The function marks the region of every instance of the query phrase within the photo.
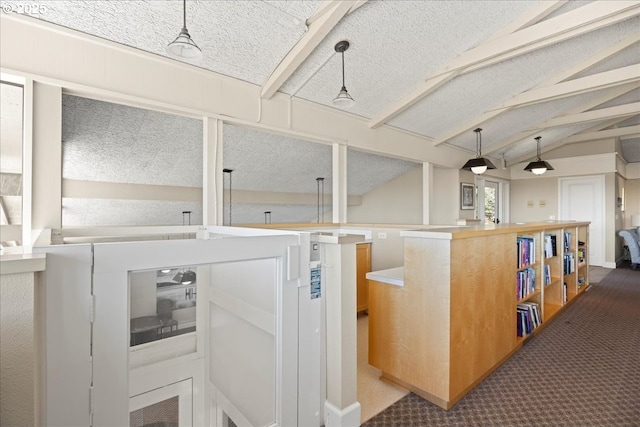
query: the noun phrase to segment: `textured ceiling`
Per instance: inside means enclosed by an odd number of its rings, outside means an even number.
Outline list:
[[[634,102],[634,95],[623,99],[615,95],[620,87],[592,88],[586,82],[584,89],[560,98],[544,99],[535,105],[517,105],[494,117],[483,116],[515,98],[538,87],[635,66],[632,78],[636,83],[640,80],[640,45],[637,41],[598,61],[584,62],[640,31],[640,2],[574,1],[557,3],[549,1],[437,1],[369,0],[341,18],[335,26],[326,28],[326,35],[276,90],[328,106],[340,88],[340,56],[333,51],[336,41],[348,39],[352,46],[345,53],[346,86],[356,101],[350,112],[370,120],[372,126],[384,123],[425,136],[425,143],[451,144],[475,153],[474,127],[483,127],[483,149],[496,158],[505,157],[507,161],[536,156],[531,131],[540,132],[545,145],[561,145],[564,138],[582,132],[593,132],[594,125],[606,128],[608,117],[546,129],[545,122],[560,116]],[[290,60],[289,54],[300,40],[308,39],[307,23],[312,30],[322,23],[315,14],[337,10],[339,2],[303,1],[193,1],[187,1],[187,26],[193,38],[203,50],[204,58],[197,66],[259,85],[265,85],[280,63]],[[166,44],[176,36],[181,26],[182,1],[46,1],[46,12],[34,17],[163,56]],[[416,94],[428,79],[446,70],[452,63],[468,57],[471,52],[477,52],[477,68],[463,72],[427,94]],[[530,36],[534,37],[523,46],[527,49],[502,59],[488,47],[503,46]],[[584,15],[593,18],[596,29],[590,22],[554,35],[555,30],[577,23]],[[391,108],[414,94],[416,102],[398,110]],[[534,17],[533,12],[556,4],[560,6]],[[304,144],[295,144],[299,157],[305,157]],[[617,128],[635,124],[632,119],[619,122]],[[4,1],[15,8],[30,2]],[[519,28],[505,29],[518,19],[522,23]],[[246,179],[238,171],[238,185]],[[563,78],[549,82],[579,66]],[[489,41],[497,34],[502,35],[493,43]],[[626,155],[628,162],[640,160]],[[314,170],[309,175],[329,172]],[[274,176],[268,178],[276,182],[281,178]],[[612,10],[623,5],[627,10]]]
[[[202,121],[190,118],[63,94],[62,140],[63,144],[63,179],[69,179],[125,183],[166,185],[202,188]]]

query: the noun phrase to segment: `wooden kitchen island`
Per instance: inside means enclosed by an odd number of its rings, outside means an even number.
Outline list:
[[[492,225],[400,232],[405,239],[404,260],[404,282],[393,284],[383,279],[370,280],[369,327],[369,363],[382,371],[382,378],[400,385],[445,409],[451,407],[522,346],[526,339],[536,333],[588,287],[588,222],[546,222],[541,223]]]

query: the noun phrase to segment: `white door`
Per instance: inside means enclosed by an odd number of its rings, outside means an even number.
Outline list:
[[[604,176],[590,176],[586,177],[559,179],[559,220],[590,221],[589,236],[589,265],[604,266],[605,226],[604,206],[605,192],[605,181]]]

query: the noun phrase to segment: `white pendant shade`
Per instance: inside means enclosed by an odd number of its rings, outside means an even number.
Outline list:
[[[489,168],[485,165],[481,166],[476,166],[471,168],[471,170],[473,173],[478,175],[484,173]]]
[[[200,59],[202,56],[202,51],[191,38],[186,28],[183,28],[177,38],[166,47],[167,54],[176,59],[184,59],[194,61]]]
[[[350,96],[345,87],[342,87],[342,88],[338,95],[334,98],[332,102],[334,106],[345,108],[348,108],[354,105],[355,102],[351,96]]]

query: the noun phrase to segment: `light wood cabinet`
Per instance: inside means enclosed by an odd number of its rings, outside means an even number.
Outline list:
[[[374,281],[370,281],[369,327],[369,363],[382,371],[382,377],[405,387],[445,409],[449,409],[517,350],[550,319],[585,289],[588,282],[588,262],[585,254],[583,263],[578,263],[578,239],[588,245],[588,223],[556,223],[482,225],[462,228],[404,231],[404,286],[392,286]],[[541,325],[531,333],[518,337],[518,303],[531,302],[540,309]],[[564,232],[570,232],[573,240],[568,250],[558,247],[558,255],[546,259],[543,255],[542,245],[545,233],[557,233],[557,245],[563,245]],[[534,256],[528,263],[518,264],[518,238],[531,239]],[[519,294],[518,273],[528,268],[535,272],[531,289]],[[576,272],[563,275],[562,259],[571,252],[576,258]],[[551,272],[550,284],[544,285],[544,273],[547,263]],[[567,282],[568,295],[567,302],[561,300],[563,282]]]
[[[366,278],[366,273],[371,271],[371,243],[358,243],[356,247],[357,295],[357,314],[368,310],[369,304],[369,286],[368,281]]]

